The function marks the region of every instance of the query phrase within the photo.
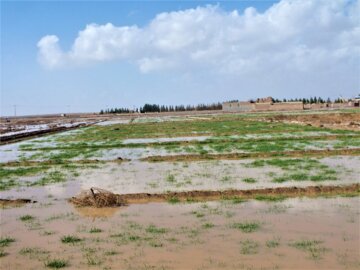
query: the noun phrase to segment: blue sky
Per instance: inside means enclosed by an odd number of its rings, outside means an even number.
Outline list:
[[[108,2],[66,1],[1,1],[1,115],[12,115],[16,103],[18,114],[36,114],[62,112],[90,112],[109,107],[137,107],[146,103],[169,104],[193,104],[271,96],[282,98],[317,96],[331,97],[355,95],[360,90],[359,73],[359,34],[356,28],[360,24],[357,15],[360,1],[331,0],[327,1],[315,0],[284,0],[280,1],[230,1],[226,2],[196,1],[114,1]]]

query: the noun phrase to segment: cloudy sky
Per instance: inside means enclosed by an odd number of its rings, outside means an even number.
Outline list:
[[[288,98],[318,96],[335,98],[339,96],[351,97],[360,92],[360,0],[303,0],[253,1],[178,1],[143,1],[139,2],[121,1],[102,2],[90,1],[67,2],[51,1],[1,1],[1,115],[14,115],[14,104],[18,114],[30,114],[64,112],[88,112],[110,107],[137,107],[146,103],[169,104],[189,104],[206,103],[236,99],[244,100],[265,96]]]

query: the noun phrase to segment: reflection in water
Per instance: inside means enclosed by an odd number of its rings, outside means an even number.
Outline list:
[[[124,209],[126,207],[105,207],[101,208],[91,207],[72,207],[83,217],[90,217],[95,219],[98,218],[110,217],[114,216],[116,212],[120,211],[120,209]]]

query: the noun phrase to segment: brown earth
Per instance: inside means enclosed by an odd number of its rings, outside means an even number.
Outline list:
[[[339,186],[311,186],[302,188],[298,187],[283,187],[259,189],[245,190],[206,191],[194,190],[196,191],[171,192],[158,194],[154,193],[144,193],[122,194],[112,194],[119,198],[114,201],[121,201],[123,206],[125,202],[130,204],[154,202],[165,201],[176,198],[180,201],[194,200],[196,201],[207,200],[230,199],[235,196],[238,196],[245,199],[251,199],[261,195],[269,196],[276,195],[280,195],[286,197],[294,197],[305,196],[309,197],[320,196],[327,196],[340,194],[345,195],[360,195],[360,184],[351,184],[353,185]],[[98,206],[91,201],[89,205],[83,203],[79,204],[79,199],[84,199],[83,194],[80,194],[79,197],[74,197],[68,200],[77,206]],[[88,201],[87,199],[82,202]]]
[[[348,155],[360,155],[360,149],[353,148],[355,149],[337,149],[315,150],[286,151],[282,152],[268,152],[240,153],[216,154],[208,154],[200,155],[196,154],[180,155],[158,156],[152,156],[140,159],[143,161],[157,162],[164,161],[183,161],[206,160],[220,160],[225,159],[229,160],[234,159],[262,158],[279,157],[320,157],[325,156]]]
[[[273,115],[265,118],[265,121],[276,122],[292,123],[296,123],[305,124],[318,127],[323,127],[337,129],[360,130],[360,110],[356,113],[331,113],[331,112],[319,114],[320,113],[314,114],[305,114],[289,115],[283,114],[277,115]]]

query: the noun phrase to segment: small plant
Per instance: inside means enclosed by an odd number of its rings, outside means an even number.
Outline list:
[[[246,222],[242,223],[236,223],[232,224],[232,228],[240,229],[242,232],[246,233],[250,233],[256,231],[260,228],[260,224],[257,222]]]
[[[68,236],[64,236],[61,238],[61,242],[64,243],[76,243],[81,241],[81,238],[77,237],[78,236],[66,235]]]
[[[100,265],[102,262],[98,257],[94,256],[94,254],[89,253],[85,255],[87,262],[87,263],[89,266],[93,266]]]
[[[229,182],[231,179],[231,177],[229,176],[224,176],[221,178],[221,182]]]
[[[242,181],[246,183],[248,183],[252,184],[258,182],[253,178],[244,178]]]
[[[0,240],[0,247],[5,247],[10,245],[10,243],[15,242],[15,239],[14,238],[6,237],[1,237]]]
[[[113,256],[118,254],[118,252],[114,250],[108,250],[110,251],[105,251],[104,254],[106,256]]]
[[[280,244],[280,239],[278,238],[274,238],[274,239],[266,241],[266,246],[269,248],[274,248],[279,246]]]
[[[201,226],[205,229],[209,229],[214,227],[215,225],[211,223],[206,223]]]
[[[3,257],[7,255],[7,253],[5,251],[1,250],[0,251],[0,257]]]
[[[254,197],[256,198],[254,199],[261,201],[276,202],[283,201],[289,197],[282,195],[258,195]]]
[[[246,255],[254,254],[258,253],[259,244],[256,242],[252,240],[244,240],[246,241],[241,241],[240,244],[241,246],[240,253]]]
[[[48,261],[45,263],[46,267],[57,269],[66,267],[67,265],[68,267],[68,262],[66,260],[60,259],[54,259],[49,261]]]
[[[174,175],[173,174],[169,174],[168,176],[167,174],[166,181],[170,183],[174,183],[176,180]]]
[[[92,228],[91,228],[89,232],[92,233],[101,233],[102,231],[102,229],[94,227]]]
[[[179,198],[175,197],[172,197],[168,199],[168,203],[172,204],[176,204],[180,202]]]
[[[150,225],[146,228],[146,232],[154,234],[163,234],[167,232],[166,228],[160,228],[155,226],[155,225],[152,224]]]
[[[314,240],[301,240],[290,244],[289,245],[298,249],[305,251],[307,251],[312,259],[320,259],[323,253],[328,250],[329,249],[327,249],[319,245],[322,244],[322,241]]]
[[[20,219],[22,221],[26,222],[27,221],[31,221],[35,219],[36,218],[30,215],[23,215],[25,216],[21,216]]]

